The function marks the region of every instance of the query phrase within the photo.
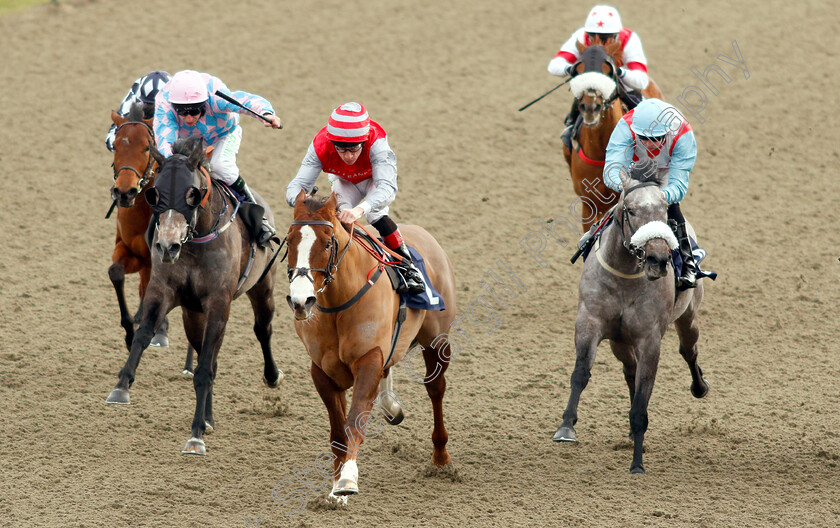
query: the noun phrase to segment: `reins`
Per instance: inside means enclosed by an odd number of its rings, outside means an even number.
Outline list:
[[[116,129],[115,134],[119,132],[119,130],[128,125],[144,125],[150,134],[149,149],[149,157],[145,168],[142,174],[135,168],[131,166],[123,166],[119,168],[114,167],[114,181],[116,182],[120,172],[127,170],[131,170],[137,175],[138,179],[137,190],[139,194],[151,179],[151,174],[154,161],[151,152],[151,147],[156,146],[153,128],[144,121],[127,121],[122,124]],[[109,218],[117,204],[118,200],[114,199],[105,217],[107,219]]]

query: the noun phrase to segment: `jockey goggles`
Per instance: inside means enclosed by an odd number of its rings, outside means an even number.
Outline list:
[[[604,41],[608,41],[608,40],[617,38],[618,34],[616,33],[596,33],[588,32],[587,34],[590,40],[595,41],[599,40]]]
[[[349,152],[353,153],[361,151],[365,143],[353,143],[337,142],[333,142],[335,149],[338,153],[344,153]]]
[[[205,111],[205,103],[195,104],[181,104],[173,103],[173,108],[176,113],[180,116],[195,116],[204,115]]]
[[[647,136],[637,135],[637,138],[642,141],[645,141],[653,143],[659,143],[663,142],[666,138],[667,135],[657,136]]]

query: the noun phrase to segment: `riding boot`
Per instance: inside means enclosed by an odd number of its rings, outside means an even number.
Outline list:
[[[574,129],[579,116],[578,102],[575,100],[569,113],[566,117],[564,123],[566,126],[561,135],[561,139],[564,145],[568,148],[570,152],[573,152],[572,143]]]
[[[686,229],[685,222],[675,223],[675,231],[678,241],[680,254],[684,263],[682,275],[677,280],[677,288],[682,289],[694,288],[697,284],[697,265],[693,255],[690,240]]]
[[[271,225],[266,217],[263,217],[261,223],[260,230],[256,237],[256,241],[259,246],[263,246],[271,240],[276,234],[276,230]],[[252,192],[241,176],[229,187],[243,197],[242,203],[249,202],[254,204],[258,204]]]
[[[425,292],[426,288],[421,273],[414,263],[406,245],[403,243],[396,248],[390,248],[396,253],[403,257],[401,267],[406,283],[406,291],[398,291],[398,293],[404,293],[419,294]]]

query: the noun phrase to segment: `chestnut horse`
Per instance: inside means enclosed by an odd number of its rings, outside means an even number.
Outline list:
[[[294,220],[287,233],[290,292],[287,300],[294,313],[296,330],[310,357],[313,382],[329,413],[331,446],[334,457],[333,487],[330,496],[346,503],[347,496],[358,493],[358,452],[367,432],[369,437],[375,417],[370,412],[375,402],[382,406],[382,396],[394,394],[387,390],[378,393],[378,387],[390,383],[390,369],[406,356],[410,347],[416,344],[421,347],[426,366],[425,386],[432,403],[434,419],[432,461],[438,466],[445,466],[451,460],[446,448],[448,437],[443,420],[442,402],[446,386],[444,374],[451,356],[448,331],[456,316],[454,272],[447,255],[434,238],[421,227],[406,224],[400,227],[407,244],[414,247],[423,257],[430,280],[443,299],[445,311],[429,311],[407,308],[398,341],[392,349],[392,342],[400,301],[388,280],[381,278],[382,268],[336,217],[336,197],[307,197],[302,190],[294,206]],[[352,405],[347,413],[345,394],[353,386]]]
[[[619,42],[613,41],[603,46],[594,44],[589,46],[577,43],[580,59],[573,68],[571,89],[584,121],[576,141],[572,141],[576,156],[564,146],[564,156],[569,166],[574,190],[581,199],[581,218],[584,232],[600,220],[617,201],[618,194],[603,183],[603,174],[607,147],[612,131],[626,110],[618,98],[618,81],[616,77],[617,68],[622,65],[623,53]],[[651,78],[649,85],[642,93],[645,97],[662,97],[661,91]]]
[[[126,333],[126,346],[130,348],[134,322],[138,322],[143,300],[151,272],[151,255],[144,236],[152,215],[151,208],[143,198],[147,189],[153,186],[157,164],[149,151],[155,144],[151,118],[143,119],[143,104],[133,104],[125,118],[115,111],[111,112],[111,119],[117,128],[114,143],[114,185],[111,190],[111,197],[118,206],[116,240],[108,273],[115,290],[119,306],[121,323]],[[140,273],[139,296],[141,303],[133,319],[129,314],[125,297],[124,285],[126,273]],[[151,346],[168,346],[168,321],[166,317],[152,339]],[[192,374],[192,349],[189,345],[183,374]]]
[[[193,136],[176,141],[171,158],[166,158],[152,145],[149,150],[159,166],[155,186],[145,194],[156,215],[152,252],[152,270],[142,309],[141,323],[135,334],[132,326],[130,354],[119,374],[119,380],[105,402],[113,404],[130,404],[129,392],[143,351],[148,347],[154,332],[169,311],[181,305],[185,334],[199,355],[193,381],[197,398],[191,436],[181,453],[203,455],[206,451],[203,435],[214,427],[212,408],[213,385],[217,370],[217,359],[224,335],[232,300],[246,293],[251,303],[255,318],[254,331],[261,346],[265,362],[263,380],[269,387],[277,387],[284,375],[276,366],[271,351],[272,320],[274,313],[273,291],[276,271],[270,250],[256,247],[242,219],[241,204],[217,182],[211,180],[207,170],[202,136]],[[273,221],[273,213],[255,191],[269,221]]]

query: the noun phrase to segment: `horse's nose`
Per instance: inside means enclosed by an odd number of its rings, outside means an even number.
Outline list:
[[[131,206],[138,193],[137,188],[132,188],[128,191],[124,192],[114,186],[111,191],[111,196],[112,200],[118,201],[122,206]]]
[[[163,262],[168,263],[174,262],[178,259],[181,247],[181,243],[174,243],[165,247],[159,241],[154,244],[155,249],[161,254],[161,258]]]
[[[655,254],[648,254],[646,257],[646,265],[650,273],[656,277],[663,277],[667,272],[668,259]]]
[[[287,295],[286,298],[290,307],[295,313],[296,319],[303,319],[307,318],[310,311],[317,299],[313,296],[308,296],[302,305],[299,302],[292,299],[291,295]]]

